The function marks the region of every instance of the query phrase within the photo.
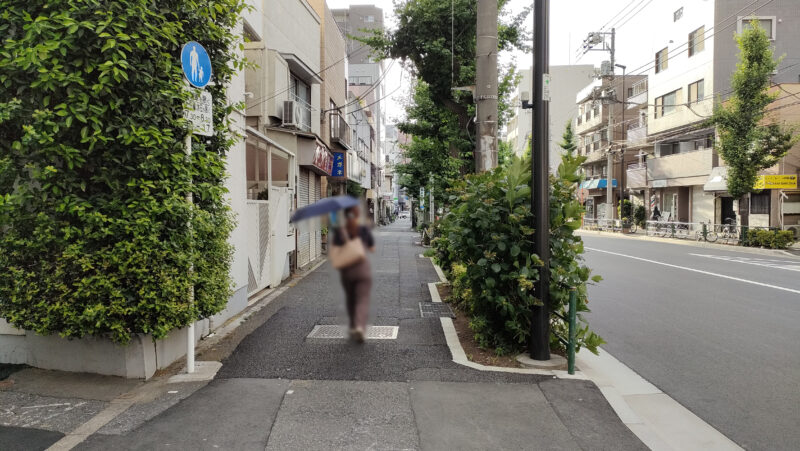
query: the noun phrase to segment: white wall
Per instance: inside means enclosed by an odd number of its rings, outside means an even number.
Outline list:
[[[648,134],[654,134],[699,121],[712,112],[714,95],[713,59],[714,51],[714,1],[694,0],[690,2],[656,2],[653,7],[662,9],[654,16],[652,32],[649,36],[652,40],[649,55],[653,67],[656,52],[669,47],[668,68],[656,74],[654,69],[649,70],[648,111]],[[688,93],[688,85],[701,79],[704,80],[705,101],[693,105],[691,109],[685,106],[678,106],[675,112],[657,119],[654,118],[656,98],[676,90],[682,87],[682,96],[677,103],[686,103]],[[690,57],[687,48],[688,34],[702,26],[705,26],[705,46],[704,50]],[[683,17],[677,21],[673,21],[673,12],[682,6],[684,8]],[[723,38],[730,38],[732,33],[726,31]]]
[[[715,219],[715,197],[713,193],[706,193],[702,186],[691,186],[691,211],[690,222],[706,222],[710,221],[713,223]]]

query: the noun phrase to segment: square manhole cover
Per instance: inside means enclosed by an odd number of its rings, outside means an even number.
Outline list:
[[[317,325],[306,338],[311,339],[346,339],[349,335],[348,326],[334,325]],[[389,340],[396,339],[398,335],[399,326],[368,326],[366,332],[366,339],[371,340]]]
[[[451,308],[448,304],[437,302],[422,302],[424,303],[419,303],[420,311],[422,318],[426,318],[445,317],[455,318],[455,314],[453,312]]]

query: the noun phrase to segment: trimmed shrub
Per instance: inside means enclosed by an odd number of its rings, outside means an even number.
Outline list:
[[[230,132],[232,107],[226,99],[225,86],[244,63],[234,53],[238,38],[233,32],[243,7],[241,0],[214,0],[200,3],[188,0],[93,2],[29,1],[7,0],[0,2],[0,254],[0,315],[15,326],[44,334],[58,333],[65,337],[103,335],[125,344],[136,333],[149,333],[159,339],[173,329],[223,310],[231,291],[229,272],[232,250],[227,240],[232,227],[231,213],[224,201],[224,157],[237,138]],[[187,123],[182,117],[184,103],[191,94],[185,88],[179,62],[181,45],[192,39],[204,45],[211,56],[214,82],[206,88],[214,97],[214,137],[194,139],[191,162],[183,155]],[[189,205],[184,199],[188,190],[194,193],[195,204]],[[194,303],[187,295],[194,285]]]
[[[794,241],[794,232],[786,230],[752,229],[748,229],[747,244],[752,247],[761,247],[773,249],[787,249]]]
[[[470,325],[480,346],[495,348],[499,354],[518,352],[526,346],[530,333],[530,313],[533,306],[541,303],[533,295],[534,283],[538,278],[541,261],[534,251],[530,189],[530,159],[514,157],[508,166],[488,173],[468,176],[451,189],[450,211],[440,223],[441,235],[434,240],[437,261],[448,274],[453,285],[453,298],[471,317]],[[575,196],[580,177],[576,174],[584,158],[567,153],[563,158],[556,177],[552,177],[550,198],[551,274],[550,294],[552,311],[562,313],[567,310],[570,288],[577,289],[579,312],[587,312],[586,287],[591,271],[582,262],[583,244],[574,231],[579,228],[583,210]],[[585,319],[579,314],[579,345],[595,352],[603,340],[588,329]],[[564,335],[567,326],[560,318],[551,314],[551,331]],[[553,334],[551,342],[553,347],[561,345]]]

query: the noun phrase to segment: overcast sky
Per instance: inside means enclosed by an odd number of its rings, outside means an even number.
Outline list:
[[[613,20],[622,26],[618,30],[617,49],[617,61],[631,69],[647,64],[651,57],[650,52],[653,44],[650,40],[653,34],[647,32],[646,28],[650,22],[647,18],[680,7],[682,0],[658,0],[654,2],[635,0],[551,0],[550,45],[550,65],[583,64],[597,64],[609,58],[607,52],[590,52],[579,59],[576,50],[588,33],[599,29],[608,23],[617,13],[623,12]],[[398,91],[386,100],[387,122],[392,123],[403,117],[402,102],[408,99],[409,91],[408,87],[409,79],[408,74],[403,74],[398,64],[393,64],[386,78],[386,94],[395,91],[402,77],[402,85]],[[394,27],[393,7],[392,0],[327,0],[330,8],[344,8],[352,4],[373,4],[383,9],[388,27]],[[512,54],[501,55],[501,63],[515,60],[518,68],[522,69],[531,67],[532,55],[518,52]],[[509,12],[516,13],[531,4],[531,0],[510,0]],[[527,28],[532,29],[532,14],[527,21]],[[626,20],[635,15],[634,19]]]

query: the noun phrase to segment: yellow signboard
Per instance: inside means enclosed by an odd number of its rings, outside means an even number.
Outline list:
[[[758,190],[765,189],[797,189],[798,185],[797,181],[798,179],[797,175],[762,175],[757,178],[754,189]]]

